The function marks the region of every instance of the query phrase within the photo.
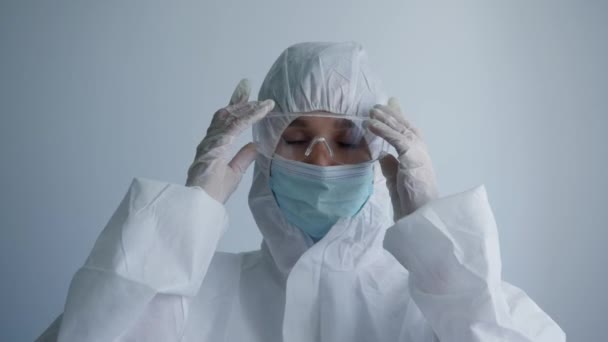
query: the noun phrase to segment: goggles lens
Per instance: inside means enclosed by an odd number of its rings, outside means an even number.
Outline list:
[[[363,126],[363,122],[368,118],[336,114],[297,114],[271,113],[255,125],[258,129],[254,129],[254,140],[260,152],[269,157],[275,154],[290,160],[320,164],[354,164],[363,163],[375,160],[385,148],[384,141],[369,132]],[[263,140],[274,136],[278,136],[277,142],[273,149],[268,147],[268,142]]]

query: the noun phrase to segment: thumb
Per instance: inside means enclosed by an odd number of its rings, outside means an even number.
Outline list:
[[[386,180],[386,184],[389,192],[393,209],[393,216],[395,223],[401,216],[401,206],[396,181],[399,164],[398,160],[393,156],[393,155],[389,154],[379,160],[382,172]]]
[[[399,162],[392,154],[388,154],[379,160],[381,167],[382,172],[384,176],[387,180],[387,182],[395,182],[399,164]]]
[[[256,145],[252,141],[241,148],[234,157],[229,163],[228,166],[235,172],[239,174],[243,174],[247,169],[252,162],[256,159],[257,153]]]

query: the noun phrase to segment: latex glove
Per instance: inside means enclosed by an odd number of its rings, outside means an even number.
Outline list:
[[[188,170],[187,186],[199,186],[220,203],[225,203],[238,185],[244,173],[251,163],[255,160],[257,153],[255,145],[251,142],[241,148],[232,159],[228,159],[231,146],[235,138],[243,131],[262,118],[273,109],[275,104],[273,100],[248,102],[251,88],[248,79],[243,79],[238,84],[232,96],[228,106],[220,109],[215,113],[206,135],[197,148],[195,158]]]
[[[432,199],[437,198],[438,194],[435,175],[427,148],[422,138],[420,131],[404,118],[396,98],[390,98],[388,105],[376,105],[370,112],[370,119],[368,123],[369,130],[384,139],[394,147],[398,154],[398,159],[389,154],[380,160],[381,167],[384,174],[393,205],[395,221],[411,213]]]

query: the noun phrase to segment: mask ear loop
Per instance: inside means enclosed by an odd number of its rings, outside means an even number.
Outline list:
[[[316,144],[321,142],[325,144],[326,147],[329,152],[331,158],[333,159],[334,157],[333,151],[328,143],[325,138],[326,137],[322,137],[316,136],[312,141],[305,152],[305,157],[309,157],[312,152],[312,150]]]

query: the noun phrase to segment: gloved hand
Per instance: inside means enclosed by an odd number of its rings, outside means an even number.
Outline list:
[[[376,105],[370,112],[370,119],[368,123],[369,130],[384,139],[394,147],[398,154],[398,159],[389,154],[380,160],[382,171],[385,177],[393,205],[395,221],[413,212],[424,204],[438,196],[435,175],[427,148],[418,129],[414,127],[403,117],[399,104],[395,98],[390,98],[388,105]]]
[[[189,168],[186,186],[199,186],[220,203],[224,203],[238,186],[243,174],[251,163],[255,160],[257,153],[255,145],[250,143],[241,148],[230,161],[228,154],[234,138],[273,109],[275,104],[273,100],[248,102],[251,88],[248,79],[243,79],[238,84],[232,96],[228,106],[220,109],[214,114],[212,121],[205,137],[197,147],[195,159]]]

